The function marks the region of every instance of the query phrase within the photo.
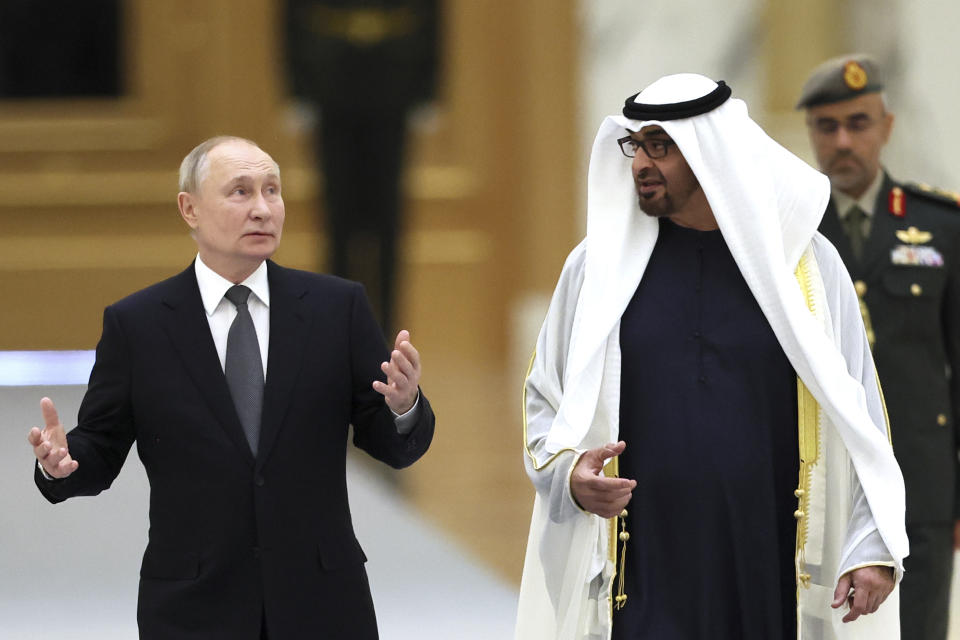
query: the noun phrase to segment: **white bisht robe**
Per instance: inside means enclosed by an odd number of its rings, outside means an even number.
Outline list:
[[[840,621],[847,608],[830,608],[838,577],[862,565],[883,564],[894,567],[897,583],[902,577],[906,545],[903,480],[891,450],[883,403],[852,283],[833,247],[815,231],[830,193],[825,178],[771,140],[748,118],[742,101],[731,99],[712,112],[686,120],[637,122],[617,116],[606,118],[595,141],[588,182],[588,238],[568,256],[541,332],[524,391],[524,461],[536,490],[518,611],[516,640],[608,640],[611,629],[616,543],[610,528],[616,522],[583,512],[570,497],[570,474],[581,452],[618,440],[620,385],[619,319],[638,285],[657,238],[658,222],[639,211],[628,164],[616,156],[615,137],[651,124],[660,125],[674,139],[704,189],[727,245],[799,378],[798,398],[801,469],[796,560],[798,637],[802,640],[894,640],[899,637],[898,590],[875,613],[845,624]],[[673,76],[696,85],[700,96],[711,90],[700,76]]]

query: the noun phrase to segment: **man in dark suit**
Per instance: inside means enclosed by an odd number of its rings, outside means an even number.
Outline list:
[[[349,424],[354,426],[354,444],[393,467],[406,467],[427,451],[435,424],[427,398],[419,394],[420,358],[403,330],[389,356],[360,284],[284,268],[269,260],[279,244],[285,214],[278,165],[252,141],[223,136],[202,143],[186,157],[181,168],[180,211],[200,249],[194,264],[180,274],[108,306],[89,386],[80,408],[78,426],[66,435],[50,399],[41,402],[46,427],[28,433],[38,461],[34,481],[51,503],[79,495],[94,495],[110,486],[134,441],[151,484],[149,540],[141,569],[138,616],[141,639],[376,639],[377,628],[364,566],[365,556],[353,533],[345,482],[345,449]]]
[[[957,430],[960,423],[960,286],[960,208],[957,196],[893,180],[881,167],[880,154],[892,131],[893,115],[887,110],[882,92],[884,84],[878,64],[866,55],[849,55],[827,61],[817,68],[805,84],[797,108],[804,108],[811,142],[821,169],[832,181],[832,198],[819,230],[834,243],[854,279],[888,407],[895,454],[903,471],[906,488],[906,519],[910,550],[901,587],[901,626],[905,639],[945,640],[954,547],[960,544],[960,503]]]

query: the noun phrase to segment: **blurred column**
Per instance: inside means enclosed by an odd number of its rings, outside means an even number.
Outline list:
[[[783,2],[779,0],[765,0],[763,8],[763,39],[762,50],[764,89],[762,105],[767,110],[759,120],[769,134],[786,147],[809,162],[813,163],[803,117],[794,107],[804,81],[812,69],[822,61],[846,51],[845,26],[847,21],[846,0],[809,0],[802,2]]]

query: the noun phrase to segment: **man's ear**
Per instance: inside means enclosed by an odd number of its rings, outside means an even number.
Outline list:
[[[180,192],[178,195],[178,208],[181,216],[192,230],[196,229],[199,223],[195,203],[195,196],[187,192]]]

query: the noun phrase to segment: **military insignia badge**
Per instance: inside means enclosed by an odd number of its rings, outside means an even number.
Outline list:
[[[896,217],[901,218],[905,216],[905,199],[903,190],[899,187],[895,187],[889,192],[888,201],[888,209],[891,214]]]
[[[943,256],[935,247],[929,246],[903,245],[896,245],[891,251],[891,260],[892,264],[898,265],[932,267],[942,267],[944,263]]]
[[[846,63],[844,67],[843,79],[848,88],[857,91],[863,89],[867,84],[868,78],[865,70],[858,62],[851,60]]]
[[[905,243],[915,245],[920,244],[924,244],[930,241],[933,237],[931,233],[926,231],[920,231],[917,227],[911,226],[906,230],[897,230],[895,234],[898,239]]]

